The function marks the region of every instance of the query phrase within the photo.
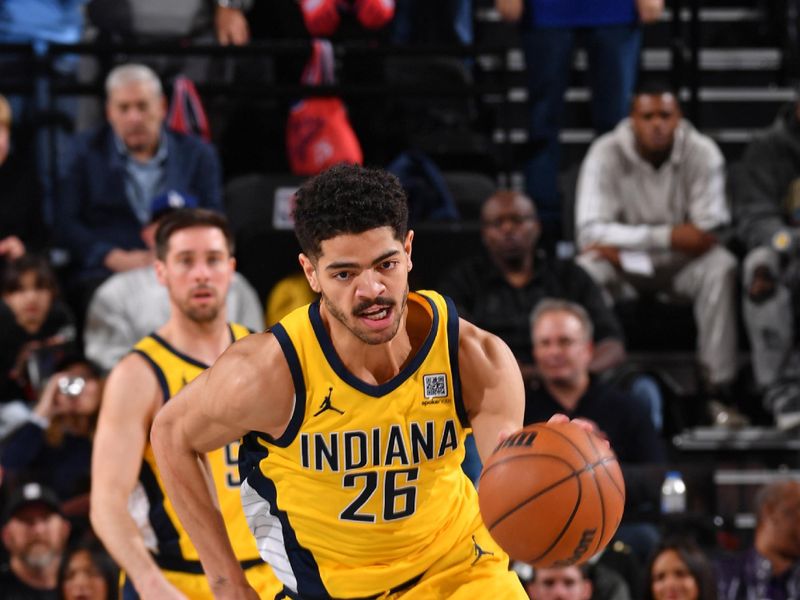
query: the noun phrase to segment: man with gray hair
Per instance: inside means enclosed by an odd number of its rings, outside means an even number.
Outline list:
[[[172,190],[196,197],[201,207],[222,211],[221,168],[216,149],[200,140],[165,129],[166,102],[158,76],[145,65],[127,64],[112,69],[106,80],[106,113],[109,124],[78,136],[62,185],[57,235],[71,253],[77,289],[71,290],[78,305],[85,308],[92,291],[110,274],[149,265],[153,259],[151,251],[147,250],[139,234],[142,226],[150,220],[149,207],[154,197]]]
[[[760,489],[755,498],[756,527],[753,546],[740,555],[720,562],[718,587],[720,600],[788,600],[800,597],[800,480],[783,479],[771,483]]]
[[[644,403],[616,388],[599,382],[590,376],[589,367],[593,353],[593,326],[585,309],[576,303],[558,299],[544,299],[538,303],[531,316],[531,334],[534,358],[540,378],[526,389],[525,424],[545,421],[556,413],[563,413],[572,418],[578,417],[592,422],[608,439],[621,462],[640,463],[659,463],[664,461],[664,449]]]

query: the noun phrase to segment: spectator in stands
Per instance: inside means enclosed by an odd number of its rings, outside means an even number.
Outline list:
[[[736,258],[720,244],[715,232],[730,222],[724,191],[724,158],[714,142],[683,119],[677,97],[666,84],[651,82],[638,88],[631,106],[630,117],[592,144],[580,170],[576,201],[576,238],[582,254],[577,261],[614,301],[635,298],[642,292],[692,302],[698,333],[698,355],[705,391],[717,400],[730,398],[730,386],[737,375],[737,325],[735,296]],[[717,424],[741,423],[741,415],[715,401],[709,405]]]
[[[744,153],[741,165],[735,172],[736,179],[731,181],[733,213],[738,238],[747,252],[743,267],[743,315],[751,346],[751,356],[756,385],[764,395],[764,405],[774,416],[778,426],[787,429],[800,424],[800,358],[797,346],[798,307],[800,298],[800,100],[781,109],[772,126],[755,137]]]
[[[720,600],[785,600],[800,598],[800,480],[782,480],[767,485],[759,490],[755,500],[756,526],[753,547],[738,556],[721,560],[718,569]]]
[[[533,373],[529,321],[530,313],[539,301],[546,297],[557,297],[572,300],[585,307],[595,325],[595,349],[591,366],[592,372],[600,372],[621,364],[625,357],[621,327],[603,299],[601,292],[586,273],[572,261],[553,260],[536,250],[540,227],[533,201],[523,194],[510,191],[500,191],[486,199],[481,210],[481,231],[485,252],[467,259],[454,267],[440,284],[438,289],[453,299],[461,314],[479,326],[499,336],[508,344],[528,379]]]
[[[84,332],[85,355],[107,372],[141,339],[161,327],[169,318],[169,298],[166,290],[157,278],[154,264],[113,275],[96,290],[89,305]],[[264,326],[262,308],[256,292],[242,274],[236,272],[228,292],[227,301],[228,313],[232,321],[242,324],[255,331],[262,331]],[[197,201],[194,197],[173,192],[156,196],[151,205],[151,215],[149,223],[143,227],[141,235],[148,250],[155,251],[155,231],[160,219],[174,210],[197,207]]]
[[[31,482],[16,489],[9,495],[4,507],[1,533],[3,544],[8,554],[8,562],[0,567],[0,590],[4,599],[55,600],[57,596],[57,580],[59,566],[70,529],[69,523],[61,516],[59,499],[54,492],[38,483]]]
[[[564,99],[571,72],[574,46],[577,41],[585,50],[589,62],[588,77],[591,88],[592,124],[596,133],[601,134],[612,129],[625,115],[634,86],[638,67],[641,38],[640,22],[647,23],[658,20],[663,10],[664,0],[617,0],[598,3],[591,0],[495,0],[495,6],[505,20],[521,23],[528,78],[527,84],[530,107],[529,140],[533,153],[526,169],[526,185],[528,193],[537,200],[545,223],[559,222],[561,214],[557,188],[557,176],[560,166],[560,148],[559,139]]]
[[[49,61],[46,70],[39,67],[37,54],[53,43],[72,44],[80,41],[84,30],[84,6],[88,0],[3,0],[0,22],[0,46],[7,44],[31,44],[37,52],[18,54],[3,49],[0,61],[0,89],[11,87],[28,86],[32,93],[8,95],[16,121],[25,129],[24,139],[33,145],[36,168],[40,180],[44,186],[43,210],[45,222],[52,227],[54,219],[55,200],[58,196],[51,176],[61,163],[68,150],[70,134],[77,112],[77,98],[67,95],[56,95],[51,102],[44,90],[54,83],[75,83],[78,66],[78,56],[69,54],[58,54]],[[54,165],[52,159],[54,155],[58,162]]]
[[[33,478],[53,489],[62,500],[72,500],[89,492],[90,469],[92,441],[100,403],[102,384],[98,369],[84,360],[68,359],[48,380],[28,420],[9,435],[3,446],[0,461],[6,481],[13,483]]]
[[[0,258],[7,260],[13,260],[23,255],[27,251],[37,251],[43,248],[46,237],[42,213],[42,192],[36,172],[32,164],[27,164],[20,153],[12,151],[11,144],[12,114],[11,106],[6,98],[0,94]]]
[[[164,126],[165,101],[159,79],[151,69],[142,65],[128,64],[113,69],[106,79],[106,109],[109,125],[83,134],[77,139],[72,160],[63,183],[59,234],[73,255],[77,273],[76,307],[85,307],[94,289],[111,274],[150,265],[154,254],[145,247],[139,230],[150,219],[150,203],[155,196],[170,190],[196,196],[201,207],[222,210],[221,170],[215,149],[202,141],[167,130]]]
[[[68,549],[63,558],[59,571],[59,591],[63,600],[116,600],[119,596],[118,588],[119,576],[119,569],[105,550],[97,541],[81,543]]]
[[[57,360],[67,352],[75,338],[75,326],[73,317],[68,309],[58,298],[58,288],[55,275],[46,259],[33,255],[26,254],[7,265],[0,280],[0,337],[3,341],[0,348],[0,402],[7,403],[15,400],[25,402],[35,400],[42,379],[50,375]],[[4,412],[0,416],[0,438],[7,431],[9,415]]]
[[[524,424],[548,420],[554,413],[564,413],[572,418],[579,417],[594,423],[600,433],[608,439],[621,462],[642,463],[662,463],[665,459],[664,448],[644,404],[623,391],[599,382],[591,376],[589,369],[593,353],[592,323],[585,309],[576,303],[564,300],[542,299],[532,313],[530,332],[539,379],[527,389]]]
[[[646,572],[645,600],[669,600],[673,599],[690,600],[717,600],[717,596],[713,568],[708,558],[693,540],[686,538],[668,538],[663,541],[652,556]]]
[[[531,578],[523,582],[530,598],[536,600],[629,600],[632,596],[624,579],[614,571],[599,564],[584,564],[577,566],[557,567],[533,569]]]

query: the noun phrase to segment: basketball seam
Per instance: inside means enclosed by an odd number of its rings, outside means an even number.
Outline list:
[[[545,551],[534,557],[525,561],[528,563],[535,563],[551,552],[554,547],[559,543],[570,526],[580,506],[582,498],[582,486],[579,475],[576,479],[578,486],[578,495],[576,499],[575,504],[569,517],[566,521],[562,529],[550,545]]]
[[[600,544],[604,537],[605,527],[605,504],[603,494],[594,472],[593,468],[591,472],[592,480],[595,485],[600,502],[601,514],[601,520],[600,535],[597,539],[594,551],[590,554],[594,555],[600,548]],[[597,455],[599,454],[588,431],[585,432],[588,442]]]
[[[537,454],[536,457],[546,458],[550,458],[562,463],[569,467],[572,471],[569,475],[551,484],[547,487],[541,490],[532,496],[527,498],[515,507],[510,509],[504,514],[494,521],[494,522],[489,528],[490,530],[506,518],[530,501],[535,499],[546,492],[568,480],[575,475],[574,466],[564,459],[556,455],[542,454]],[[493,464],[490,468],[516,460],[521,459],[530,459],[532,455],[516,455],[504,459]]]
[[[583,473],[592,469],[604,462],[617,459],[610,457],[605,457],[601,461],[587,465],[576,471],[573,465],[559,456],[546,454],[537,454],[536,457],[556,459],[573,469],[570,474],[556,481],[539,491],[535,494],[527,498],[495,520],[489,527],[490,531],[500,523],[527,504],[554,488],[574,477],[578,477]],[[530,459],[531,455],[517,455],[502,460],[493,464],[492,467],[519,459]],[[580,480],[578,479],[579,488],[580,486]]]

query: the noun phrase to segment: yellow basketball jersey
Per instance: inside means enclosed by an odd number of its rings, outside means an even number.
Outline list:
[[[181,524],[165,491],[150,443],[145,448],[140,476],[139,503],[135,496],[131,505],[132,514],[141,509],[138,503],[147,507],[146,523],[140,523],[146,543],[151,546],[157,563],[163,569],[188,573],[203,573],[197,552]],[[229,536],[238,559],[247,567],[262,563],[254,540],[243,515],[239,488],[238,457],[239,445],[238,441],[207,454],[221,510],[224,517]],[[141,339],[133,349],[150,364],[161,386],[165,402],[206,369],[207,365],[178,351],[156,333]],[[229,324],[232,343],[250,333],[245,327],[237,324]],[[142,490],[146,496],[146,502],[141,498]]]
[[[481,526],[476,490],[461,469],[467,420],[461,397],[458,370],[458,318],[452,302],[433,292],[409,293],[408,307],[426,311],[431,327],[415,355],[392,380],[379,385],[368,385],[346,370],[321,319],[318,302],[294,311],[272,329],[290,366],[296,396],[294,412],[286,432],[277,440],[257,431],[247,435],[242,446],[242,501],[261,554],[290,592],[302,598],[363,598],[412,585],[435,563]]]

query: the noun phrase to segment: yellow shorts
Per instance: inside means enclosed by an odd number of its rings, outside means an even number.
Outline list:
[[[505,600],[530,600],[515,572],[509,570],[509,559],[506,553],[494,542],[485,526],[481,524],[471,537],[461,543],[448,554],[429,568],[418,582],[410,588],[384,597],[391,600],[436,600],[446,598],[450,600],[473,600],[479,598],[501,598]]]

